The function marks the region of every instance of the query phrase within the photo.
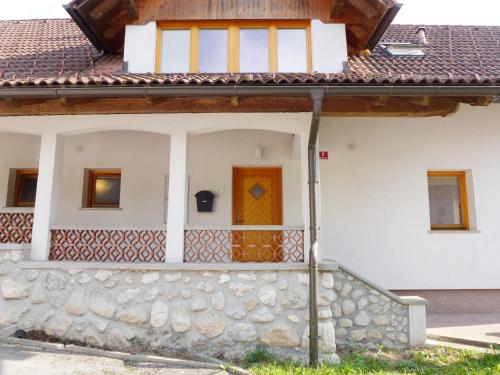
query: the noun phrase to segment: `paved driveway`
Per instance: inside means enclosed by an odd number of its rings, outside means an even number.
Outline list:
[[[175,368],[160,365],[131,363],[127,364],[120,360],[111,359],[91,356],[71,354],[63,354],[40,349],[36,349],[21,347],[13,345],[0,344],[0,375],[107,375],[171,375],[175,374],[206,375],[217,375],[228,374],[225,372],[211,369]]]
[[[429,335],[442,337],[457,341],[463,340],[468,341],[481,343],[485,345],[493,344],[500,345],[500,313],[462,313],[458,314],[429,314],[427,318],[427,334]]]

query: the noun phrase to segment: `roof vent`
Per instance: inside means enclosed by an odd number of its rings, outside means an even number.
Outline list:
[[[428,43],[426,35],[426,31],[425,27],[418,27],[417,30],[416,35],[417,33],[417,42],[419,45],[426,46]]]

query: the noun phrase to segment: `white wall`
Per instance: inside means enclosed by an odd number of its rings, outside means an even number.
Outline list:
[[[311,36],[313,67],[313,71],[320,73],[335,73],[342,72],[344,68],[344,62],[347,62],[347,44],[345,24],[326,24],[314,19],[311,23]]]
[[[170,146],[169,136],[151,133],[127,131],[109,131],[71,136],[66,136],[64,140],[64,158],[61,182],[59,210],[56,219],[57,224],[73,226],[141,228],[158,227],[164,224],[164,207],[165,177],[168,173],[169,168]],[[120,201],[121,210],[81,210],[84,173],[85,168],[118,168],[122,170],[121,196]]]
[[[128,63],[128,71],[136,73],[151,73],[156,71],[156,47],[157,31],[156,22],[150,22],[144,25],[126,25],[124,52],[124,61]]]
[[[2,132],[0,135],[0,207],[5,207],[7,202],[7,197],[9,173],[11,168],[38,168],[39,153],[40,147],[40,137],[36,136]]]
[[[303,225],[302,219],[301,182],[301,164],[300,159],[292,159],[292,143],[293,135],[282,133],[258,130],[234,130],[198,135],[189,136],[188,158],[188,172],[190,176],[189,203],[189,225],[232,225],[232,166],[281,166],[283,170],[283,219],[284,225]],[[201,190],[209,190],[216,194],[214,213],[197,213],[194,195]],[[257,145],[263,148],[263,159],[260,163],[255,162],[253,150]]]
[[[321,162],[322,196],[322,258],[334,258],[362,275],[388,289],[425,289],[500,288],[499,266],[500,256],[500,105],[493,105],[487,108],[463,106],[457,115],[446,118],[323,118],[320,138],[320,149],[330,151],[330,160]],[[471,169],[478,232],[453,232],[429,233],[429,209],[426,173],[428,169]],[[355,144],[355,151],[347,151],[348,144]]]

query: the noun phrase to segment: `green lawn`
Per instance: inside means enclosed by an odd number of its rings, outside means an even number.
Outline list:
[[[330,375],[345,375],[350,374],[359,375],[363,374],[392,375],[422,375],[500,375],[500,354],[486,353],[481,353],[438,347],[403,352],[383,350],[367,352],[355,352],[341,354],[343,364],[337,365],[324,365],[316,370],[303,367],[297,364],[276,361],[270,353],[261,348],[252,353],[248,353],[245,358],[245,365],[257,375],[269,375],[294,374],[307,375],[311,374]]]

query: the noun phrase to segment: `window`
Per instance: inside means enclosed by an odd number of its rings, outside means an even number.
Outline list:
[[[95,170],[85,170],[86,189],[84,189],[84,206],[88,208],[119,208],[120,204],[121,174],[121,170],[111,169],[102,170],[99,169]]]
[[[431,227],[432,230],[465,230],[469,229],[469,224],[466,181],[466,172],[454,172],[450,171],[438,172],[428,172],[428,183]]]
[[[161,60],[161,72],[169,72],[180,73],[189,71],[190,57],[190,29],[180,29],[178,30],[166,30],[162,31],[162,46],[161,51],[162,55]]]
[[[34,207],[35,203],[37,185],[38,173],[38,169],[12,169],[10,176],[11,185],[7,205],[13,207]]]
[[[173,22],[159,23],[157,59],[157,71],[164,73],[205,73],[244,72],[248,73],[281,72],[306,72],[311,71],[312,61],[310,47],[310,23],[305,21],[286,21],[274,22],[256,21],[220,22],[202,21],[195,24],[191,23],[171,21]]]

